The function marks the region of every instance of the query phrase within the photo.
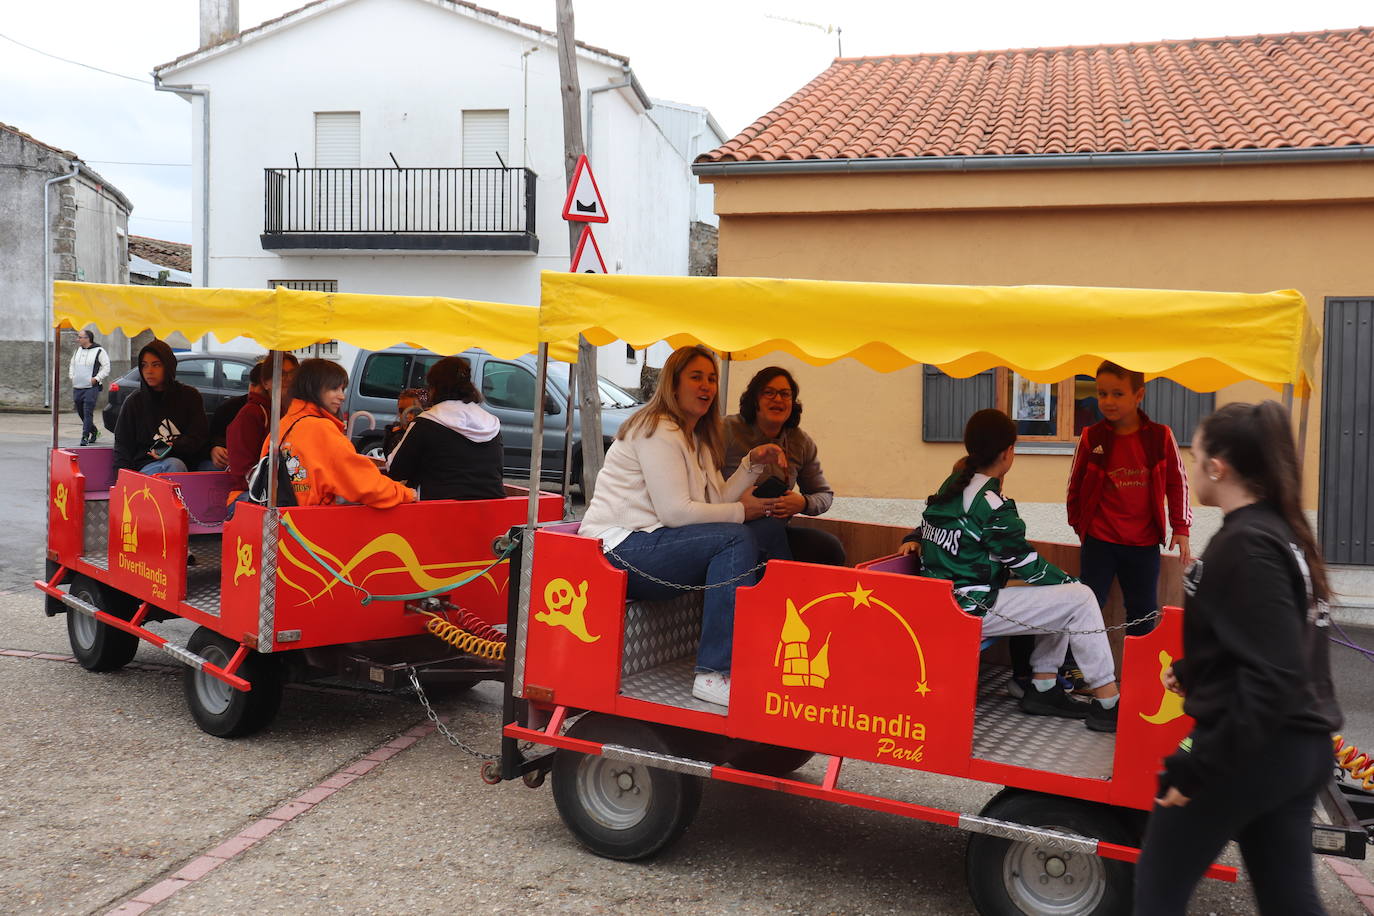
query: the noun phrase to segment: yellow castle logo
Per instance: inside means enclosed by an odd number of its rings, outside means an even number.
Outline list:
[[[804,620],[806,613],[819,604],[834,599],[848,599],[852,602],[851,611],[863,607],[876,608],[887,612],[902,628],[911,640],[919,666],[919,676],[915,689],[916,693],[923,696],[932,690],[928,684],[926,662],[920,641],[903,616],[887,603],[873,596],[873,590],[864,588],[861,583],[857,583],[853,591],[831,593],[815,598],[799,608],[792,599],[786,599],[786,611],[774,659],[774,666],[782,668],[780,677],[782,686],[825,687],[830,675],[830,647],[833,631],[827,634],[822,644],[813,655],[811,651],[812,629]]]

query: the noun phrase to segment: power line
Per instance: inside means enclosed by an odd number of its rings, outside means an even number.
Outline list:
[[[152,81],[138,78],[104,69],[56,55],[33,47],[0,32],[0,38],[40,55],[69,64],[98,72],[104,74],[132,81],[146,85],[154,85]]]

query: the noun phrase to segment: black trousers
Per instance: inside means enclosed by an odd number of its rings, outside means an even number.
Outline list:
[[[1333,771],[1330,735],[1282,730],[1256,753],[1237,761],[1235,772],[1203,791],[1183,807],[1154,808],[1149,819],[1142,852],[1136,871],[1135,916],[1183,916],[1198,880],[1231,838],[1238,842],[1261,914],[1276,916],[1302,916],[1325,913],[1314,886],[1311,826],[1316,792]]]
[[[1098,600],[1099,607],[1105,607],[1113,579],[1119,579],[1128,622],[1127,635],[1145,635],[1155,627],[1155,620],[1142,620],[1158,610],[1158,581],[1160,569],[1160,552],[1157,545],[1141,546],[1122,545],[1100,540],[1091,536],[1084,536],[1080,553],[1080,579],[1092,589]]]
[[[76,412],[82,421],[82,432],[83,442],[91,438],[95,432],[94,420],[98,399],[101,391],[100,387],[92,386],[87,388],[73,388],[73,401]]]

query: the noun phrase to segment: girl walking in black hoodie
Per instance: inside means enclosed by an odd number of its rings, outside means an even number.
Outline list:
[[[1310,827],[1316,792],[1332,770],[1331,732],[1342,724],[1329,673],[1326,602],[1330,594],[1321,554],[1301,506],[1299,471],[1287,412],[1272,400],[1257,405],[1229,404],[1204,420],[1194,441],[1195,490],[1201,503],[1223,509],[1224,525],[1185,576],[1184,655],[1165,676],[1166,686],[1185,697],[1184,710],[1196,720],[1193,731],[1166,760],[1137,871],[1135,905],[1136,916],[1184,914],[1195,884],[1229,839],[1237,839],[1262,914],[1323,914],[1313,881]]]

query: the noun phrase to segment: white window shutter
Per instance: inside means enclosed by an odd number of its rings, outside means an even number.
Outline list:
[[[360,112],[316,112],[315,117],[315,165],[319,168],[355,168],[361,165]]]
[[[468,168],[498,168],[511,163],[509,151],[509,110],[464,110],[462,114],[462,164]]]

